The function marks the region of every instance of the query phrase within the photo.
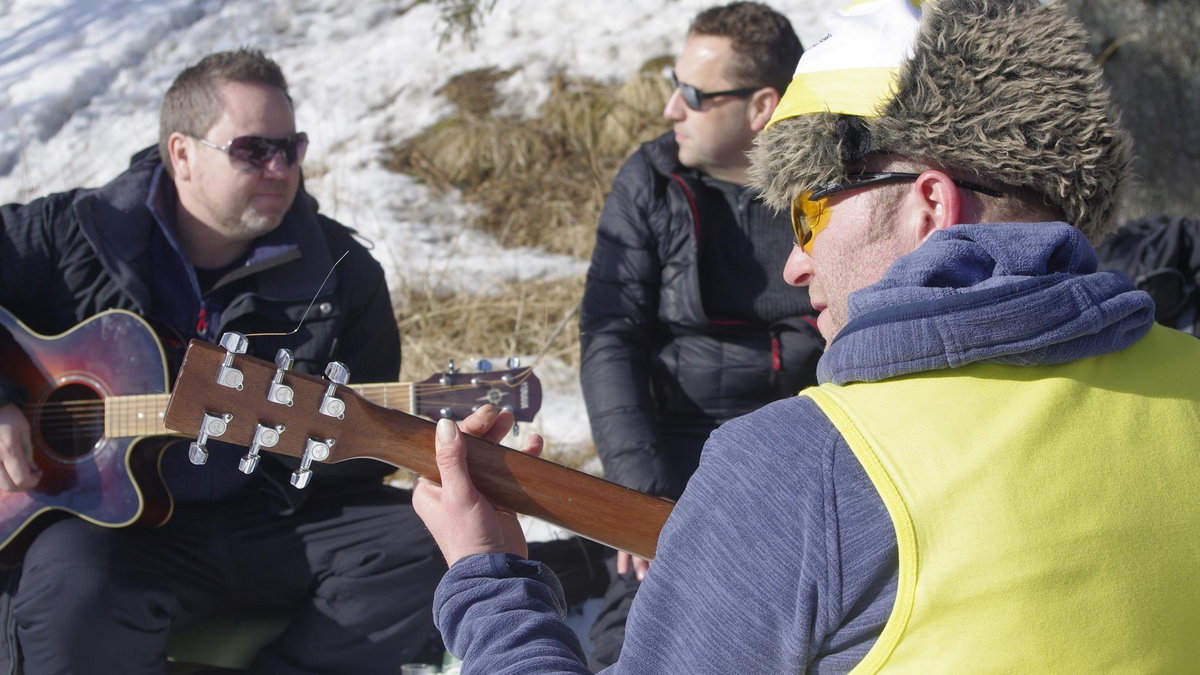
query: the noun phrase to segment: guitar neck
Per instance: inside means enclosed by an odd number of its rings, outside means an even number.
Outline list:
[[[113,396],[104,399],[105,431],[104,436],[112,438],[160,435],[172,433],[164,424],[165,412],[170,399],[170,394],[133,395]],[[416,390],[414,383],[404,382],[390,383],[374,383],[349,386],[359,395],[377,405],[410,413],[416,408]]]
[[[654,558],[659,534],[673,508],[673,502],[647,495],[590,475],[477,438],[467,436],[468,465],[473,483],[494,504],[505,509],[535,517],[590,539],[648,560]],[[434,449],[434,423],[392,410],[370,408],[362,410],[360,442],[354,444],[363,451],[354,454],[371,457],[417,473],[436,482],[441,480]]]
[[[232,359],[232,366],[242,372],[244,387],[235,389],[216,383],[226,352],[215,345],[194,340],[189,346],[165,418],[166,426],[181,433],[198,434],[208,417],[223,420],[218,429],[220,440],[249,446],[262,428],[280,431],[262,451],[302,458],[302,468],[314,462],[333,462],[368,457],[440,481],[434,447],[435,423],[379,404],[343,388],[334,388],[335,397],[331,398],[329,382],[303,373],[290,373],[285,381],[294,391],[293,405],[280,405],[265,396],[276,370],[272,364],[243,354]],[[468,464],[475,486],[498,507],[533,516],[588,538],[649,560],[655,556],[658,535],[673,507],[672,502],[643,494],[605,480],[480,439],[467,437]],[[331,399],[337,404],[332,414],[326,406]],[[307,479],[320,480],[320,475],[301,474]]]

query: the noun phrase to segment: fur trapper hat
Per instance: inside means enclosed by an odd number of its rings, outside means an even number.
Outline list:
[[[789,89],[766,130],[758,134],[752,154],[751,179],[772,206],[785,210],[798,192],[847,179],[848,175],[860,170],[867,153],[897,154],[1005,189],[1021,188],[1034,192],[1097,243],[1115,227],[1117,191],[1130,165],[1130,143],[1118,123],[1098,66],[1086,50],[1086,31],[1059,3],[1042,4],[1037,0],[872,0],[876,3],[894,3],[913,15],[914,38],[909,54],[897,58],[899,64],[880,99],[852,114],[826,103],[846,94],[833,94],[822,104],[819,88],[833,81],[830,77],[801,83],[805,62],[821,45],[806,52]]]

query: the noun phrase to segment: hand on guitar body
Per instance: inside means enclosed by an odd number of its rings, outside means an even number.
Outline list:
[[[33,461],[29,422],[19,407],[13,404],[0,406],[0,490],[11,492],[25,491],[37,486],[42,476],[42,471]]]
[[[514,513],[496,508],[476,488],[469,475],[464,432],[496,443],[507,435],[514,422],[513,413],[486,404],[457,424],[446,418],[438,422],[435,438],[436,460],[441,477],[441,484],[422,477],[418,479],[413,496],[413,507],[431,532],[450,567],[461,558],[480,553],[512,553],[527,558],[528,548],[522,529]],[[539,456],[543,448],[543,438],[535,434],[530,437],[522,451],[533,456]]]

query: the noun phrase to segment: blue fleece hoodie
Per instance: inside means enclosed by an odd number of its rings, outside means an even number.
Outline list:
[[[621,660],[605,673],[722,673],[846,672],[862,659],[882,630],[895,598],[897,557],[895,535],[882,501],[842,437],[809,398],[780,401],[722,426],[709,439],[701,463],[661,535],[657,556],[632,608]],[[1153,323],[1153,301],[1119,272],[1096,272],[1096,256],[1081,232],[1063,223],[960,225],[935,234],[918,250],[896,261],[881,281],[850,296],[850,320],[819,362],[822,382],[876,381],[905,374],[983,361],[1030,366],[1055,364],[1120,350],[1142,338]],[[565,606],[557,582],[544,566],[511,556],[479,555],[460,560],[448,571],[435,596],[435,618],[450,650],[465,660],[464,674],[588,673],[573,631],[560,620]]]

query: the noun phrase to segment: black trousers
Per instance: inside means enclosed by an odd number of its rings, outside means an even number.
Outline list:
[[[26,555],[12,608],[27,675],[61,674],[166,673],[165,650],[168,631],[214,613],[242,607],[290,611],[294,618],[282,636],[259,655],[251,670],[256,673],[397,673],[399,665],[414,657],[433,632],[431,605],[434,590],[445,569],[439,551],[411,507],[410,492],[382,486],[365,492],[326,497],[315,495],[294,514],[283,516],[265,495],[252,495],[214,504],[180,506],[167,524],[157,529],[106,529],[73,517],[56,522],[39,535]]]
[[[640,584],[632,570],[621,576],[616,573],[616,552],[612,551],[605,559],[609,574],[609,583],[603,598],[601,609],[589,630],[589,638],[592,648],[588,664],[590,669],[597,672],[610,666],[618,661],[623,644],[628,613]]]

